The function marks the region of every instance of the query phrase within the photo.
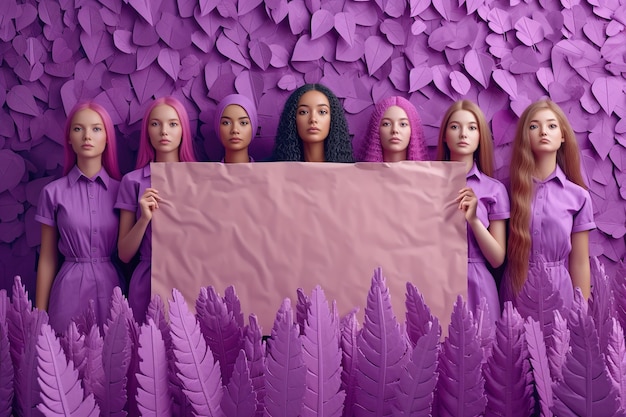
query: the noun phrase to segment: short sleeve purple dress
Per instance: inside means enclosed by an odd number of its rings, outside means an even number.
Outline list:
[[[58,250],[63,255],[64,260],[52,284],[48,306],[49,323],[58,334],[66,330],[71,320],[83,313],[89,304],[89,300],[93,300],[97,322],[102,325],[108,316],[113,289],[121,283],[121,275],[111,261],[111,257],[116,249],[119,221],[118,213],[113,209],[120,182],[110,177],[103,168],[91,179],[84,176],[76,165],[67,175],[50,183],[43,188],[40,195],[35,220],[58,229]]]
[[[487,268],[487,262],[477,242],[472,230],[469,224],[467,228],[468,242],[468,308],[475,313],[481,298],[485,298],[489,312],[493,322],[497,321],[500,316],[500,306],[498,292],[494,278]],[[480,172],[475,164],[467,175],[467,186],[472,188],[478,199],[477,212],[477,217],[487,229],[491,221],[498,220],[507,220],[510,216],[510,207],[508,195],[505,187],[501,182]]]
[[[132,275],[129,285],[129,291],[128,300],[136,321],[143,323],[150,300],[151,292],[151,222],[147,227],[139,248],[139,262]],[[126,210],[135,213],[137,220],[141,215],[141,209],[138,203],[140,197],[151,184],[150,166],[148,165],[143,168],[138,169],[130,172],[123,177],[121,183],[115,206],[116,209]]]
[[[567,264],[571,248],[571,237],[572,233],[591,230],[595,228],[591,198],[589,192],[578,185],[568,180],[562,170],[557,166],[556,171],[543,181],[534,179],[534,194],[532,199],[530,228],[531,238],[531,249],[529,261],[529,274],[537,273],[537,263],[541,257],[545,260],[545,265],[555,287],[560,293],[565,308],[570,309],[573,301],[573,287]],[[503,301],[514,300],[512,286],[505,271],[502,293]]]

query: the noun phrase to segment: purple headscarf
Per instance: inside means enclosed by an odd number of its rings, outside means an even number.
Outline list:
[[[238,105],[246,111],[250,120],[252,131],[252,138],[253,140],[257,132],[258,121],[257,118],[257,110],[255,104],[250,99],[243,95],[237,94],[232,94],[223,98],[219,103],[216,110],[214,121],[214,127],[217,139],[220,138],[219,134],[221,117],[225,108],[230,105]]]

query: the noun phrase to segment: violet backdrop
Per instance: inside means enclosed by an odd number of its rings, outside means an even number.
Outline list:
[[[530,102],[547,95],[566,110],[579,140],[598,227],[590,236],[590,254],[599,257],[610,276],[626,253],[626,135],[626,81],[626,4],[618,0],[387,0],[367,1],[341,0],[199,0],[19,0],[3,0],[0,21],[0,267],[0,287],[11,291],[14,275],[20,275],[31,297],[34,293],[36,255],[40,239],[40,226],[33,220],[40,189],[61,174],[63,155],[62,127],[66,112],[80,99],[93,98],[108,109],[117,127],[122,172],[132,170],[139,137],[139,122],[148,103],[155,97],[172,94],[184,102],[196,133],[195,146],[201,160],[220,160],[220,147],[211,128],[216,102],[235,91],[254,99],[259,109],[259,132],[250,149],[255,160],[269,157],[281,108],[290,92],[307,81],[327,84],[344,103],[355,148],[360,145],[374,102],[393,94],[410,98],[423,119],[431,157],[435,149],[438,129],[444,110],[455,100],[466,97],[478,103],[491,122],[495,140],[497,177],[507,184],[510,146],[517,117]]]

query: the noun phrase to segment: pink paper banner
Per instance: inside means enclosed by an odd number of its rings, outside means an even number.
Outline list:
[[[227,286],[233,285],[240,299],[244,315],[256,314],[265,334],[269,334],[277,311],[283,299],[289,297],[295,303],[297,289],[302,288],[308,295],[315,285],[321,285],[329,300],[336,300],[340,317],[357,307],[363,312],[374,269],[381,266],[390,290],[394,311],[400,321],[404,322],[406,281],[412,281],[423,294],[427,304],[446,329],[457,294],[467,295],[467,249],[465,220],[453,200],[466,182],[462,164],[446,162],[405,162],[389,164],[370,163],[346,164],[285,162],[281,163],[226,164],[216,163],[152,163],[152,184],[163,199],[153,219],[152,292],[166,300],[171,298],[171,288],[178,288],[190,304],[195,303],[201,286],[213,285],[222,296]]]

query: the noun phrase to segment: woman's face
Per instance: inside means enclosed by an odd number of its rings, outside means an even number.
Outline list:
[[[401,107],[393,105],[389,107],[385,112],[379,126],[380,141],[384,152],[395,153],[406,151],[410,141],[411,132],[411,128],[407,114]]]
[[[329,134],[331,125],[330,104],[326,95],[319,91],[312,90],[303,94],[297,103],[296,116],[296,125],[298,135],[304,143],[316,143],[323,142]]]
[[[564,137],[558,120],[553,111],[549,109],[541,109],[532,116],[528,126],[529,132],[529,138],[532,152],[536,155],[543,153],[556,153],[564,141]]]
[[[450,160],[460,160],[469,155],[473,155],[479,146],[480,136],[479,128],[477,120],[472,112],[465,110],[456,110],[451,115],[446,126],[445,137],[445,141],[447,146],[450,151]]]
[[[85,158],[100,158],[106,148],[107,134],[101,117],[96,111],[86,108],[75,113],[72,119],[69,135],[69,142],[78,159]]]
[[[242,106],[232,104],[225,107],[220,120],[219,134],[221,142],[226,149],[232,151],[237,151],[247,148],[250,144],[253,135],[252,128],[248,114]]]
[[[177,112],[172,106],[165,104],[160,104],[153,109],[149,115],[148,128],[148,133],[151,145],[153,146],[157,154],[167,154],[173,152],[177,152],[182,140],[182,126]]]

